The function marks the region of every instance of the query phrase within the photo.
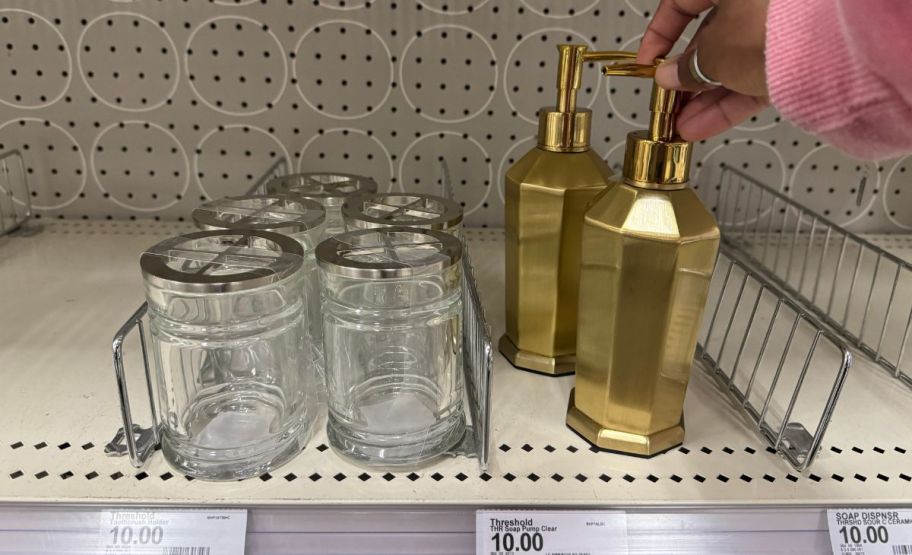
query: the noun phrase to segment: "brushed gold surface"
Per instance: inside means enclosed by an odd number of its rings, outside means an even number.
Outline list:
[[[684,427],[683,420],[677,425],[649,434],[630,433],[604,427],[590,418],[575,406],[575,388],[570,395],[567,418],[568,426],[599,449],[646,457],[651,457],[669,450],[681,444],[684,437]]]
[[[628,133],[622,182],[608,187],[587,210],[582,232],[576,375],[576,387],[568,408],[567,425],[598,447],[647,457],[667,450],[683,441],[683,406],[701,320],[716,259],[720,234],[713,217],[687,185],[692,145],[680,139],[674,130],[681,94],[652,85],[649,129]],[[605,67],[603,74],[649,78],[655,67],[626,63]]]
[[[683,440],[683,405],[698,333],[719,242],[719,231],[713,218],[690,188],[660,192],[617,183],[600,196],[588,211],[583,225],[575,398],[568,413],[567,424],[596,446],[641,455],[650,455],[669,449]]]
[[[561,153],[535,148],[514,164],[505,175],[505,223],[506,335],[513,348],[501,341],[501,350],[514,366],[548,374],[569,373],[573,368],[565,362],[576,350],[576,337],[581,231],[585,210],[594,197],[605,189],[611,177],[611,170],[595,152]],[[550,364],[542,359],[556,359]]]
[[[505,358],[518,368],[555,376],[570,374],[574,371],[576,359],[574,354],[551,357],[541,355],[528,351],[521,351],[505,333],[500,339],[498,347]]]

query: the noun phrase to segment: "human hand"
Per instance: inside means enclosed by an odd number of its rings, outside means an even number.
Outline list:
[[[766,17],[769,0],[662,0],[640,44],[637,62],[647,64],[668,53],[691,21],[705,11],[711,10],[683,54],[668,59],[657,68],[655,79],[659,86],[671,89],[697,92],[685,104],[677,118],[677,131],[687,141],[698,141],[725,131],[763,110],[769,103],[765,74]],[[722,86],[708,84],[694,75],[692,60],[698,51],[699,68],[705,76]]]

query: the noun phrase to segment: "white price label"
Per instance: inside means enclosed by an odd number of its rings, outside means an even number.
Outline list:
[[[247,523],[247,511],[242,509],[188,510],[177,510],[137,509],[133,510],[106,510],[101,512],[97,553],[108,555],[244,555]]]
[[[625,513],[608,511],[477,511],[476,516],[476,555],[510,555],[526,553],[548,555],[608,555],[627,552],[627,521]]]
[[[828,524],[832,548],[834,555],[912,555],[912,509],[829,509],[828,514]]]

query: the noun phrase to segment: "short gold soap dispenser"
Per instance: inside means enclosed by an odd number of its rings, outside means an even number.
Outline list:
[[[575,360],[580,242],[583,215],[590,202],[608,186],[612,173],[605,161],[590,148],[591,111],[577,106],[577,97],[584,62],[619,59],[616,52],[589,52],[585,46],[559,45],[557,106],[542,108],[539,114],[538,144],[508,170],[505,177],[505,274],[506,332],[499,342],[500,351],[516,367],[551,375],[567,374],[573,371]]]
[[[683,406],[702,315],[721,237],[716,222],[688,185],[692,145],[675,134],[675,120],[681,94],[653,85],[649,129],[628,134],[623,171],[623,181],[608,189],[586,212],[582,236],[576,376],[575,388],[570,397],[567,425],[596,447],[641,456],[653,456],[684,442]],[[653,77],[654,67],[628,63],[604,67],[605,75]]]

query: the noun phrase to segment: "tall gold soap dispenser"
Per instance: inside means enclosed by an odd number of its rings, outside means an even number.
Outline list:
[[[612,172],[600,156],[590,149],[591,110],[577,107],[577,96],[584,62],[619,59],[615,52],[589,52],[585,46],[559,45],[557,106],[543,108],[539,115],[538,145],[519,160],[507,172],[505,178],[505,274],[506,332],[499,344],[500,351],[516,367],[551,375],[571,374],[575,363],[580,243],[583,215],[590,202],[608,186]]]
[[[611,187],[586,212],[582,235],[579,317],[575,390],[571,394],[566,424],[596,447],[639,456],[653,456],[684,442],[683,406],[700,324],[718,248],[720,233],[713,217],[688,186],[692,144],[681,140],[675,133],[675,116],[680,102],[679,93],[653,86],[649,130],[631,132],[627,139],[622,182]],[[655,67],[627,63],[603,68],[606,75],[652,77]]]

